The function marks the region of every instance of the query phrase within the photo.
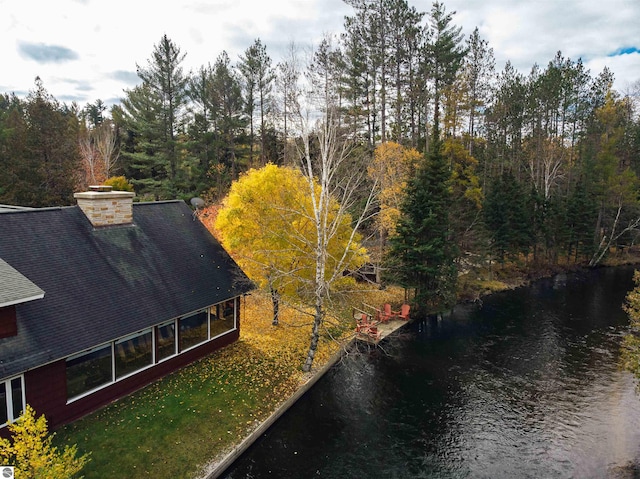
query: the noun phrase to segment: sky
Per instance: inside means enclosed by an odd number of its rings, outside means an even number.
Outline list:
[[[135,65],[146,66],[155,46],[165,33],[186,55],[183,65],[185,71],[196,70],[209,63],[213,64],[220,53],[226,50],[233,63],[259,37],[276,64],[293,41],[303,51],[308,51],[326,35],[343,32],[344,17],[354,12],[343,0],[173,0],[169,2],[136,0],[0,0],[0,93],[13,93],[24,98],[35,86],[35,78],[40,77],[46,90],[58,100],[67,103],[75,101],[82,107],[99,99],[108,105],[117,104],[127,90],[139,83]],[[558,51],[572,60],[581,59],[595,77],[606,65],[616,77],[614,88],[623,93],[630,91],[632,85],[640,80],[640,0],[443,0],[448,12],[456,11],[453,21],[468,36],[476,26],[494,52],[498,72],[509,61],[526,76],[535,63],[545,67]],[[432,0],[408,0],[418,11],[429,12]]]

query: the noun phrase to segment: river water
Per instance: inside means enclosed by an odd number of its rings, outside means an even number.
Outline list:
[[[640,397],[632,376],[618,367],[620,341],[627,331],[628,320],[621,308],[626,292],[632,288],[632,268],[600,269],[576,275],[562,275],[527,287],[486,297],[482,306],[464,304],[445,317],[412,323],[382,343],[380,350],[361,349],[339,363],[222,476],[232,479],[272,477],[279,478],[621,478],[640,477]]]

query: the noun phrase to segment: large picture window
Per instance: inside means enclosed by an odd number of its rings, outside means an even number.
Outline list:
[[[176,344],[175,321],[172,321],[162,324],[157,327],[156,343],[157,343],[157,362],[161,361],[176,354]]]
[[[71,401],[153,365],[235,329],[237,325],[237,299],[230,299],[181,318],[161,323],[156,326],[128,336],[117,339],[109,343],[69,357],[66,362],[67,398]],[[24,394],[11,394],[10,388],[15,386],[17,392],[22,390],[22,379],[13,385],[9,382],[0,383],[0,425],[20,413],[24,405]],[[13,403],[11,398],[17,398]]]
[[[23,377],[21,376],[0,382],[0,427],[4,426],[10,422],[17,420],[23,413],[25,406],[25,399]]]
[[[114,348],[115,356],[115,368],[116,378],[121,378],[153,364],[153,345],[152,332],[150,329],[140,333],[121,339],[115,342]]]
[[[113,381],[112,362],[112,349],[111,344],[92,349],[88,352],[73,356],[67,359],[66,365],[67,387],[67,397],[72,398],[83,394]]]
[[[180,352],[208,340],[208,314],[207,309],[194,314],[180,319],[179,323],[180,327],[179,342],[180,340]]]
[[[211,314],[210,337],[214,338],[235,328],[235,300],[230,300],[216,305],[211,308]]]

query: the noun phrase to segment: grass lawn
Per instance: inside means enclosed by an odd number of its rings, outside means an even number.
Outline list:
[[[301,368],[307,351],[312,317],[289,308],[282,308],[280,327],[271,326],[270,302],[260,293],[246,298],[239,341],[95,413],[56,431],[55,443],[59,446],[77,443],[79,454],[91,452],[91,459],[82,473],[86,479],[139,478],[196,478],[205,464],[222,456],[267,417],[303,383],[304,377]],[[320,368],[352,333],[349,311],[345,310],[338,315],[344,319],[339,322],[330,318],[326,321],[327,329],[315,358],[314,367]],[[354,306],[392,302],[396,304],[402,299],[402,291],[392,290],[354,295]]]

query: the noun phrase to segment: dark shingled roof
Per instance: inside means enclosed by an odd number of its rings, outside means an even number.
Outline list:
[[[178,317],[250,291],[254,286],[221,246],[211,235],[183,201],[136,203],[133,207],[133,225],[126,225],[94,228],[78,206],[0,213],[0,257],[45,292],[44,298],[17,306],[18,336],[0,339],[0,378],[13,375],[173,318]]]

